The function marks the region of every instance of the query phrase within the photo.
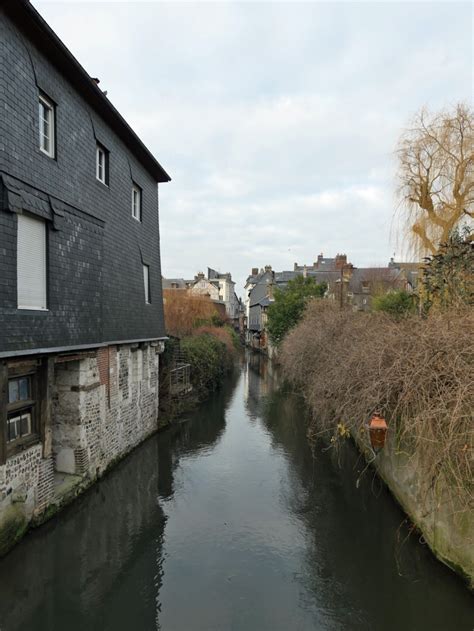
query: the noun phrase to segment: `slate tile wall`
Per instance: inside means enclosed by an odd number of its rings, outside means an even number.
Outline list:
[[[19,184],[41,196],[59,201],[64,209],[64,218],[59,229],[48,220],[48,312],[17,311],[16,306],[16,214],[0,206],[0,352],[159,337],[164,335],[158,217],[158,189],[156,181],[140,164],[104,120],[95,113],[69,83],[8,19],[0,7],[0,172],[15,178]],[[38,97],[42,91],[56,104],[56,129],[57,149],[56,160],[48,157],[39,150]],[[110,171],[109,188],[95,178],[95,153],[97,140],[110,151]],[[131,196],[132,180],[142,188],[142,222],[135,221],[131,213]],[[151,305],[145,305],[142,263],[150,264]]]

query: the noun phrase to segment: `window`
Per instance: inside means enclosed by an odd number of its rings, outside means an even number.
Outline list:
[[[17,305],[19,309],[47,310],[46,266],[46,224],[44,220],[35,218],[29,215],[22,214],[18,216],[17,231]]]
[[[141,221],[142,219],[141,204],[141,188],[134,184],[132,188],[132,215],[136,220]]]
[[[53,103],[43,96],[39,96],[39,132],[40,150],[50,157],[55,158],[55,111]]]
[[[151,303],[150,296],[150,285],[149,270],[149,266],[144,264],[143,265],[144,286],[145,296],[145,301],[148,305],[149,304]]]
[[[101,145],[97,143],[96,154],[96,177],[99,181],[108,186],[109,182],[109,152]]]
[[[30,374],[9,379],[8,384],[7,430],[7,444],[13,445],[21,442],[25,439],[32,439],[37,433],[35,420],[35,409],[36,405],[35,396],[35,374]]]

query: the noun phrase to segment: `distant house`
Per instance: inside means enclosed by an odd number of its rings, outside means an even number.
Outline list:
[[[267,329],[268,308],[274,300],[274,289],[285,289],[289,282],[299,276],[314,279],[318,284],[325,283],[327,287],[325,295],[326,299],[336,301],[344,306],[350,305],[354,310],[367,311],[371,309],[373,296],[401,289],[411,292],[416,290],[419,264],[415,263],[397,263],[392,259],[387,267],[357,268],[347,260],[347,254],[337,254],[333,259],[320,254],[312,265],[301,265],[294,263],[294,270],[274,271],[270,264],[262,268],[252,268],[251,273],[246,280],[244,301],[245,319],[245,341],[248,346],[265,351],[269,348]]]
[[[113,463],[158,428],[159,358],[165,339],[163,312],[158,215],[158,185],[171,179],[98,86],[27,0],[14,0],[0,3],[0,498],[0,554],[10,544],[9,534],[22,530],[33,517],[39,518],[50,506],[62,503],[66,489],[89,484]]]
[[[186,290],[195,282],[193,281],[186,281],[185,279],[179,278],[167,279],[163,277],[162,280],[162,284],[163,290],[167,289]]]
[[[221,300],[220,295],[219,288],[218,284],[212,282],[205,277],[204,273],[201,272],[196,275],[194,283],[190,287],[190,293],[208,296],[212,300],[218,302]]]
[[[374,296],[405,288],[405,278],[403,273],[396,269],[388,268],[353,268],[343,280],[343,304],[348,304],[352,306],[354,310],[361,311],[370,311],[372,306],[372,300]],[[336,299],[340,296],[340,287],[334,292]]]
[[[246,292],[245,302],[246,318],[246,325],[245,340],[246,344],[254,348],[265,349],[267,344],[266,323],[266,314],[269,306],[273,300],[273,294],[275,286],[275,273],[269,264],[259,271],[257,268],[252,269],[252,273],[248,278],[245,286]]]
[[[324,257],[323,253],[318,255],[318,256],[316,261],[311,265],[300,265],[295,262],[293,271],[301,273],[310,272],[332,272],[341,270],[343,267],[352,266],[348,263],[346,254],[338,254],[333,258]]]
[[[192,294],[206,296],[210,298],[215,304],[219,313],[228,318],[237,329],[241,329],[241,302],[235,291],[235,284],[230,273],[220,273],[210,267],[206,276],[203,272],[199,272],[192,280],[187,280],[180,278],[169,279],[163,278],[163,290],[187,290]]]
[[[232,322],[238,321],[239,315],[239,300],[235,292],[235,284],[230,273],[220,273],[211,268],[208,268],[208,277],[209,281],[217,286],[219,290],[219,299],[225,303],[227,315]]]
[[[224,303],[227,316],[238,329],[240,303],[235,291],[235,283],[232,279],[231,273],[221,273],[211,268],[208,268],[207,278],[202,271],[196,275],[194,282],[190,287],[191,292],[207,295],[213,300]]]

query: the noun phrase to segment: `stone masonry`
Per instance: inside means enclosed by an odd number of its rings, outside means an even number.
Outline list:
[[[10,548],[21,536],[33,520],[38,523],[62,505],[61,490],[56,480],[71,479],[74,485],[67,490],[74,495],[88,486],[112,465],[157,430],[159,391],[159,354],[162,350],[162,341],[138,344],[105,347],[80,355],[55,357],[52,410],[49,431],[51,438],[51,453],[45,453],[45,445],[40,442],[9,458],[0,468],[0,554]]]

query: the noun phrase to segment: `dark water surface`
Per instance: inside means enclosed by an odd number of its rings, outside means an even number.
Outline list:
[[[223,389],[183,424],[146,442],[74,505],[56,519],[31,534],[0,562],[0,631],[151,630],[175,631],[210,630],[256,631],[341,630],[471,631],[474,627],[473,599],[460,580],[428,552],[402,524],[404,516],[378,480],[368,472],[357,490],[354,482],[363,466],[350,445],[337,463],[332,452],[323,452],[320,445],[312,453],[305,437],[304,412],[297,398],[278,389],[271,365],[254,356],[228,381]]]

